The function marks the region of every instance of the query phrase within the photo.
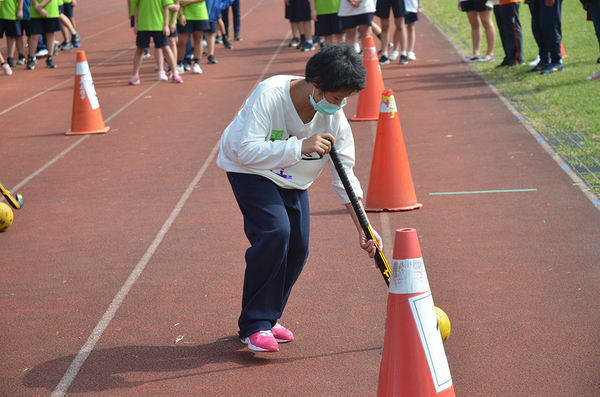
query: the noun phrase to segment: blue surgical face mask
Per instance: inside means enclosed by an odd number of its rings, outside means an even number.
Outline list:
[[[330,116],[334,114],[339,110],[346,105],[347,102],[345,97],[341,102],[341,106],[338,106],[327,101],[325,97],[317,103],[313,97],[314,93],[314,86],[313,88],[313,95],[310,95],[310,102],[314,109],[318,112],[322,114]]]

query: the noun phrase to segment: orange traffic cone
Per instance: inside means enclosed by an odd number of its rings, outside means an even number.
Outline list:
[[[88,134],[105,133],[109,131],[110,127],[105,127],[100,108],[86,56],[84,51],[78,51],[74,89],[73,107],[71,128],[65,135],[77,135]]]
[[[357,113],[351,120],[356,121],[378,120],[379,116],[380,95],[384,89],[384,85],[373,36],[367,36],[365,39],[365,46],[363,50],[363,64],[367,70],[366,83],[366,88],[359,93]]]
[[[384,342],[377,397],[435,397],[455,397],[450,371],[437,323],[437,317],[417,236],[415,229],[398,229],[395,238],[392,271],[389,289]]]
[[[409,210],[421,208],[422,204],[417,203],[416,197],[396,105],[392,90],[383,91],[380,111],[367,195],[365,205],[366,211],[390,211]]]
[[[561,58],[566,58],[568,55],[567,56],[566,52],[562,39],[561,41],[561,47],[560,45],[561,53]]]

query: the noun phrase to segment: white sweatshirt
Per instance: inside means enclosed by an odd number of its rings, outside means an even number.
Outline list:
[[[369,13],[374,13],[376,9],[376,0],[365,0],[361,3],[359,7],[352,6],[348,0],[340,0],[340,7],[338,12],[338,16],[351,16],[364,14]]]
[[[226,128],[221,139],[220,150],[216,165],[228,172],[255,174],[264,176],[283,188],[306,190],[321,173],[326,164],[329,165],[333,186],[342,204],[346,204],[350,202],[335,168],[328,155],[322,156],[315,152],[307,155],[301,155],[302,141],[315,134],[328,132],[334,136],[336,149],[347,173],[355,193],[360,199],[364,194],[352,170],[355,163],[354,141],[349,124],[342,109],[330,117],[317,112],[312,120],[307,125],[303,123],[294,106],[290,94],[290,81],[305,77],[280,75],[269,78],[258,85],[232,123]]]

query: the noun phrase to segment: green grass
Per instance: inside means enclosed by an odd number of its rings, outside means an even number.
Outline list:
[[[520,111],[530,124],[540,131],[555,148],[590,185],[592,191],[600,194],[600,80],[588,81],[584,79],[600,70],[600,65],[595,61],[600,55],[599,47],[592,22],[588,21],[579,1],[564,1],[562,9],[562,22],[563,42],[568,56],[563,61],[566,71],[550,75],[530,74],[525,72],[532,67],[526,65],[512,68],[495,68],[502,60],[504,53],[498,32],[494,51],[497,61],[486,63],[473,63],[474,67],[502,92],[505,97]],[[439,0],[428,0],[423,2],[423,11],[447,36],[465,54],[471,54],[472,50],[470,27],[466,14],[457,10],[457,1]],[[538,49],[531,31],[531,17],[528,5],[521,3],[520,16],[523,32],[524,61],[529,62],[536,57]],[[480,52],[485,53],[486,45],[484,33]]]

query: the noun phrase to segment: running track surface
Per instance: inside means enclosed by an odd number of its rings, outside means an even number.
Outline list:
[[[57,70],[47,70],[43,60],[33,72],[18,66],[12,77],[0,76],[0,179],[14,192],[21,192],[26,200],[12,227],[0,235],[0,396],[257,396],[372,396],[376,393],[385,324],[387,293],[381,276],[357,245],[357,232],[331,188],[327,170],[310,189],[312,220],[311,256],[281,321],[297,336],[277,354],[252,353],[236,338],[246,243],[240,214],[223,172],[214,164],[220,136],[258,82],[274,74],[301,74],[309,55],[286,46],[291,37],[280,0],[242,2],[242,40],[231,51],[217,45],[218,65],[203,65],[204,75],[183,74],[184,85],[154,82],[154,58],[144,60],[140,86],[129,87],[134,41],[122,0],[82,0],[74,11],[109,134],[97,136],[64,136],[70,125],[76,51],[56,56]],[[518,118],[485,82],[460,60],[460,55],[425,17],[418,23],[417,60],[404,67],[395,64],[382,67],[385,86],[394,90],[417,196],[424,209],[407,212],[371,214],[370,220],[386,241],[385,255],[391,260],[394,230],[411,226],[417,230],[435,303],[449,314],[453,331],[445,347],[457,396],[600,396],[599,294],[600,214],[596,205]],[[357,145],[356,173],[367,190],[377,122],[352,122]],[[356,96],[345,109],[349,118],[356,112]]]

